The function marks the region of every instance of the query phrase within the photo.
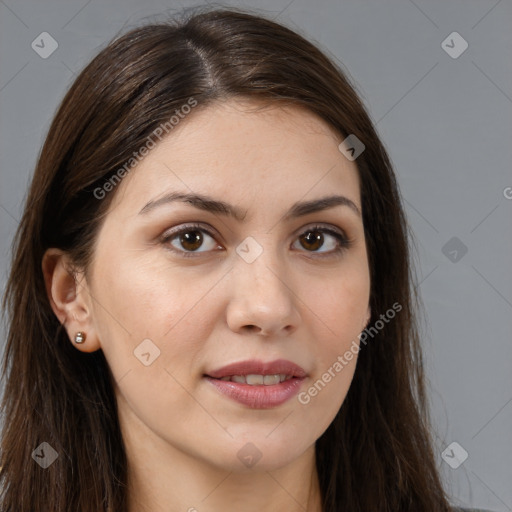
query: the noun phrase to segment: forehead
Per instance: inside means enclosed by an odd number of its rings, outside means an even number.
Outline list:
[[[301,107],[272,105],[262,108],[262,104],[244,100],[231,100],[202,108],[199,106],[189,114],[129,172],[119,185],[113,206],[131,208],[139,206],[139,210],[151,199],[170,190],[203,193],[220,197],[230,195],[234,202],[243,202],[244,198],[257,206],[262,200],[289,202],[287,198],[306,199],[326,193],[343,192],[359,205],[359,179],[357,166],[342,155],[338,148],[342,138],[333,128],[313,113]]]

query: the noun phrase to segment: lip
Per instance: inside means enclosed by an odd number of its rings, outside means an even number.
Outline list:
[[[258,360],[249,360],[233,363],[207,373],[206,376],[211,377],[215,379],[219,379],[223,377],[237,375],[247,375],[252,374],[263,375],[284,374],[299,378],[303,378],[307,375],[304,369],[289,360],[279,359],[269,362],[265,362]]]
[[[266,363],[258,360],[249,360],[231,364],[205,374],[203,378],[214,386],[217,391],[237,402],[255,409],[267,409],[279,406],[297,394],[303,381],[307,375],[304,369],[290,361],[281,359]],[[265,375],[284,374],[293,377],[289,379],[274,385],[255,385],[219,380],[223,377],[238,375],[248,375],[250,374]]]

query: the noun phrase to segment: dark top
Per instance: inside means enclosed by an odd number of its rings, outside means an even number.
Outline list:
[[[453,507],[453,512],[492,512],[487,510],[481,509],[465,508]]]

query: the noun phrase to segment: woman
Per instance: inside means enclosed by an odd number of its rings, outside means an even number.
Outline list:
[[[6,381],[2,410],[8,419],[2,434],[2,511],[271,511],[451,511],[439,477],[431,448],[421,356],[415,322],[416,297],[412,294],[406,223],[391,163],[359,98],[344,74],[311,43],[277,23],[240,11],[214,10],[197,14],[179,22],[150,25],[131,31],[104,48],[76,79],[55,116],[41,153],[16,239],[14,257],[4,301],[11,317],[3,370]]]

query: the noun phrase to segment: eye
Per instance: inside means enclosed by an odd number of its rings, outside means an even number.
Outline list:
[[[187,225],[163,235],[161,242],[165,245],[172,251],[184,257],[194,257],[200,253],[208,252],[213,249],[217,248],[222,249],[216,242],[212,233],[201,225],[195,224],[191,225]],[[318,254],[320,258],[339,255],[353,243],[341,232],[320,225],[316,225],[304,231],[300,235],[297,240],[306,251],[314,254]],[[204,241],[210,239],[209,246],[204,251],[197,250],[203,246]],[[317,250],[327,245],[327,251],[319,251]]]
[[[212,234],[202,226],[194,224],[195,225],[187,225],[180,228],[165,235],[162,239],[162,243],[166,244],[170,243],[174,247],[173,252],[176,252],[185,257],[192,257],[199,252],[207,252],[208,248],[204,251],[198,251],[197,249],[202,246],[205,239],[203,235],[204,234],[211,239],[210,245],[210,249],[214,249],[216,247],[220,247],[215,241]],[[176,241],[176,244],[171,242]]]
[[[298,241],[302,247],[308,248],[308,252],[319,253],[320,257],[334,256],[338,255],[351,246],[352,242],[342,232],[319,225],[316,225],[306,230],[299,236]],[[325,234],[331,242],[326,245],[328,246],[326,251],[316,251],[325,245]]]

